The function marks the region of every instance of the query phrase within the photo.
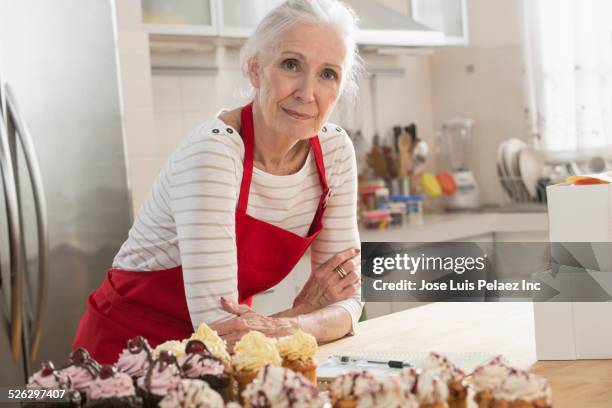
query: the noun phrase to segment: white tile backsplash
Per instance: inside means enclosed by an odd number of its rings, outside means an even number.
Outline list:
[[[183,105],[181,91],[181,77],[174,75],[155,75],[152,77],[153,97],[153,101],[155,112],[162,113],[170,112],[179,113],[183,112]]]
[[[217,77],[214,75],[184,75],[179,77],[182,100],[183,111],[209,111],[213,110],[218,106],[217,83]]]
[[[155,157],[159,159],[164,159],[170,156],[183,139],[185,137],[185,133],[183,123],[183,114],[179,112],[165,113],[157,112],[155,118],[155,132],[154,143]]]
[[[148,55],[130,54],[124,54],[119,57],[123,105],[125,109],[153,109],[152,89],[150,71],[150,59]]]

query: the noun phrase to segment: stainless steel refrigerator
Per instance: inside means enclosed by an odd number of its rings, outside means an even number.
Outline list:
[[[66,361],[77,325],[86,305],[88,294],[101,283],[112,259],[126,237],[131,223],[131,202],[126,173],[126,163],[121,121],[120,95],[115,48],[115,27],[112,0],[0,0],[0,85],[2,106],[0,126],[0,386],[23,385],[29,374],[38,369],[42,360],[52,360],[59,366]]]

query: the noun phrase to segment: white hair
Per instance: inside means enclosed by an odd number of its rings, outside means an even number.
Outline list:
[[[240,64],[244,75],[248,77],[250,61],[256,56],[263,66],[269,61],[279,45],[280,40],[284,31],[298,24],[313,24],[329,26],[335,29],[340,35],[346,48],[346,55],[342,67],[343,73],[340,88],[340,95],[354,104],[358,93],[358,80],[360,75],[365,72],[355,39],[355,33],[357,29],[358,17],[352,9],[340,0],[288,0],[269,12],[258,25],[254,33],[241,48],[240,55]]]

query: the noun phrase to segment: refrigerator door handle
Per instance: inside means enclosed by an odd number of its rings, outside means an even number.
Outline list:
[[[16,362],[20,362],[22,351],[21,347],[22,339],[22,311],[21,264],[21,232],[16,185],[13,170],[12,158],[8,138],[8,129],[1,115],[0,116],[0,164],[4,187],[8,219],[8,231],[10,251],[11,281],[11,294],[10,319],[9,326],[11,350],[13,358]]]
[[[36,312],[33,324],[32,338],[30,344],[30,365],[36,359],[42,335],[42,323],[47,297],[48,282],[49,248],[47,210],[39,164],[28,129],[20,116],[16,101],[10,87],[6,85],[6,94],[7,117],[12,121],[18,133],[30,177],[35,208],[38,239],[38,287]]]

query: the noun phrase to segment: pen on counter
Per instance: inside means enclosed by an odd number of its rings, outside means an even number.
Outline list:
[[[395,360],[380,361],[376,360],[362,359],[352,358],[349,356],[337,356],[340,360],[341,363],[347,363],[352,360],[353,361],[364,360],[368,363],[377,364],[383,364],[388,366],[392,368],[398,368],[411,367],[411,364],[403,361]]]

